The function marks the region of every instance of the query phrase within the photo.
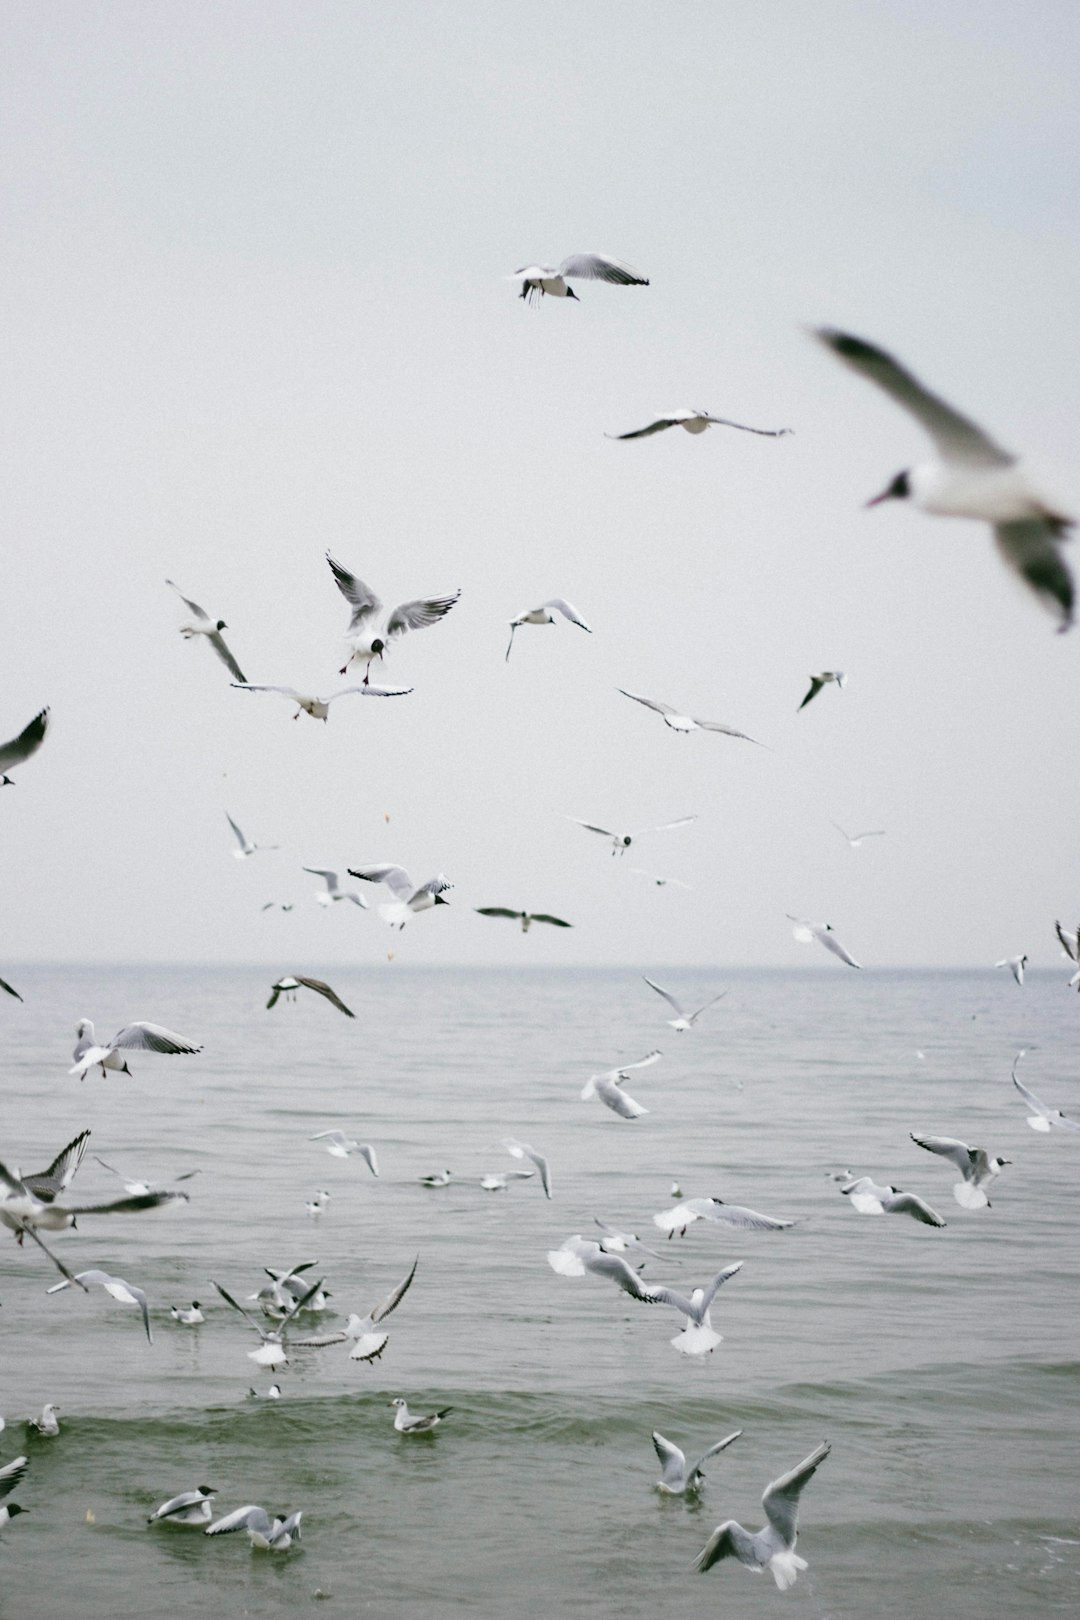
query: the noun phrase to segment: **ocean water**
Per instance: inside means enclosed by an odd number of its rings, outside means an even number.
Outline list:
[[[760,1615],[975,1620],[1077,1614],[1080,1586],[1079,1133],[1032,1133],[1009,1079],[1014,1051],[1029,1048],[1021,1073],[1036,1094],[1080,1117],[1076,1029],[1080,1006],[1061,973],[1031,974],[1022,990],[1004,973],[673,970],[660,977],[688,1000],[729,992],[687,1035],[668,1029],[662,1004],[633,971],[413,969],[322,970],[357,1015],[351,1022],[310,993],[266,1011],[271,974],[256,968],[6,968],[26,1003],[3,1002],[2,1162],[36,1171],[83,1127],[94,1132],[70,1198],[90,1203],[116,1196],[119,1185],[90,1155],[160,1183],[193,1168],[189,1206],[135,1217],[91,1217],[50,1240],[72,1269],[102,1267],[146,1288],[155,1338],[147,1345],[137,1313],[94,1291],[45,1293],[57,1276],[42,1253],[0,1232],[0,1464],[26,1449],[31,1469],[14,1494],[28,1512],[3,1532],[0,1616],[290,1616],[314,1611],[416,1620],[422,1616],[754,1617]],[[420,1258],[381,1362],[351,1363],[345,1346],[294,1352],[276,1404],[247,1396],[272,1380],[246,1357],[256,1335],[214,1292],[212,1278],[242,1299],[264,1282],[263,1270],[314,1259],[333,1296],[319,1330],[372,1307],[405,1273]],[[674,1351],[675,1312],[638,1304],[602,1280],[556,1277],[544,1255],[597,1215],[657,1240],[645,1277],[691,1287],[742,1259],[712,1308],[722,1345],[700,1361]],[[762,1489],[827,1438],[834,1449],[803,1495],[798,1551],[810,1565],[788,1594],[730,1560],[699,1576],[692,1564],[715,1523],[732,1516],[757,1529]],[[161,1500],[201,1483],[216,1487],[218,1513],[249,1502],[305,1513],[302,1544],[283,1557],[252,1552],[246,1540],[145,1523]],[[130,1056],[133,1075],[68,1076],[76,1022],[88,1015],[102,1034],[147,1017],[205,1044],[197,1057]],[[700,1222],[672,1242],[651,1227],[677,1180],[686,1195],[716,1195],[800,1222],[782,1233],[741,1233]],[[952,1199],[953,1168],[910,1142],[910,1130],[957,1136],[1010,1159],[985,1211],[965,1212]],[[826,1173],[849,1168],[921,1194],[947,1218],[947,1229],[855,1214]],[[695,1454],[735,1427],[744,1435],[712,1464],[697,1502],[658,1496],[653,1428]],[[656,1048],[664,1057],[626,1087],[650,1112],[632,1123],[579,1096],[588,1075]],[[481,1173],[515,1168],[500,1139],[516,1133],[551,1159],[554,1200],[532,1178],[493,1195],[478,1189]],[[328,1156],[311,1134],[337,1126],[376,1146],[381,1173]],[[417,1410],[455,1409],[431,1437],[398,1436],[389,1402],[400,1394]],[[62,1408],[60,1437],[24,1439],[23,1420],[49,1399]],[[198,1298],[208,1319],[196,1330],[172,1323],[167,1308]],[[424,1190],[417,1177],[449,1166],[457,1177],[446,1189]],[[317,1220],[303,1206],[320,1186],[332,1197]]]

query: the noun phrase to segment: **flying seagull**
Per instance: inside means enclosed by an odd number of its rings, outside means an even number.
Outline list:
[[[224,663],[236,682],[244,683],[245,677],[222,637],[220,632],[228,627],[224,620],[213,621],[200,605],[185,597],[172,580],[166,580],[166,584],[176,591],[193,617],[180,626],[180,633],[185,640],[204,635],[220,660]]]
[[[66,1278],[45,1290],[50,1294],[67,1289],[72,1281],[86,1288],[88,1284],[100,1285],[114,1299],[121,1303],[137,1306],[141,1313],[144,1328],[149,1343],[153,1343],[148,1307],[147,1297],[143,1289],[120,1278],[98,1269],[89,1269],[76,1274],[70,1279]]]
[[[715,1529],[696,1560],[696,1567],[702,1574],[723,1558],[733,1556],[756,1574],[769,1568],[779,1589],[784,1591],[794,1584],[799,1572],[807,1568],[807,1562],[795,1553],[798,1515],[802,1491],[831,1450],[830,1444],[825,1441],[796,1467],[767,1486],[762,1498],[767,1524],[758,1532],[749,1532],[734,1520],[725,1521]]]
[[[358,695],[366,697],[395,697],[410,694],[414,689],[370,685],[352,686],[324,697],[299,691],[291,687],[272,685],[261,685],[233,681],[232,686],[248,691],[278,693],[298,705],[294,720],[303,712],[324,723],[328,720],[329,706],[336,699],[345,695]]]
[[[281,846],[261,846],[247,839],[239,827],[226,811],[226,818],[239,846],[233,853],[235,859],[242,860],[260,850],[276,850]]]
[[[849,834],[835,822],[831,824],[847,842],[851,849],[859,848],[865,839],[872,837],[885,835],[885,830],[874,830],[866,831],[853,835]]]
[[[657,1431],[652,1432],[653,1444],[662,1467],[662,1476],[655,1487],[664,1494],[681,1495],[697,1492],[705,1478],[702,1468],[703,1463],[729,1446],[744,1432],[740,1429],[711,1446],[690,1465],[681,1449]]]
[[[847,674],[842,671],[825,671],[810,677],[811,684],[809,689],[799,706],[799,712],[808,705],[828,683],[835,683],[839,690],[847,683]]]
[[[303,976],[284,976],[274,983],[269,1000],[266,1004],[267,1010],[272,1009],[282,994],[289,1001],[295,1000],[296,991],[301,987],[306,987],[322,996],[346,1016],[351,1018],[355,1016],[326,982]]]
[[[448,905],[444,894],[453,886],[442,873],[420,886],[416,886],[406,870],[392,862],[347,869],[351,875],[365,881],[386,884],[395,899],[377,907],[380,916],[393,927],[403,929],[411,916],[437,905]]]
[[[718,722],[691,716],[666,703],[658,701],[618,688],[622,694],[661,715],[666,726],[675,731],[685,733],[698,729],[724,734],[730,737],[757,743],[757,740],[742,732]]]
[[[985,1149],[972,1147],[957,1139],[910,1133],[913,1142],[928,1151],[949,1159],[961,1173],[962,1180],[954,1185],[953,1192],[957,1202],[964,1208],[973,1209],[991,1205],[984,1189],[1010,1160],[989,1156]]]
[[[306,867],[301,868],[309,874],[319,876],[324,880],[325,890],[316,892],[315,899],[322,907],[329,907],[338,901],[348,901],[363,909],[368,909],[368,902],[359,891],[343,889],[340,885],[338,874],[335,870],[310,868]]]
[[[601,1229],[600,1247],[608,1253],[620,1253],[628,1249],[640,1250],[656,1259],[663,1258],[658,1252],[648,1247],[633,1233],[621,1230],[594,1216],[594,1223]]]
[[[1061,543],[1074,520],[1045,503],[1027,483],[1017,458],[999,446],[983,430],[930,391],[888,353],[852,335],[824,327],[815,334],[844,363],[881,389],[918,420],[934,442],[937,458],[901,472],[868,506],[893,498],[908,498],[926,513],[986,520],[992,527],[998,552],[1040,598],[1059,610],[1061,631],[1073,623],[1074,581],[1061,553]]]
[[[1064,929],[1059,921],[1055,921],[1055,929],[1058,939],[1067,958],[1077,969],[1068,982],[1069,987],[1076,986],[1080,989],[1080,930],[1073,932]]]
[[[670,412],[642,428],[615,435],[604,435],[615,440],[630,440],[643,438],[677,426],[694,435],[701,434],[711,425],[720,425],[761,436],[777,437],[789,435],[792,430],[787,428],[776,430],[763,430],[730,420],[716,417],[706,411],[698,409],[681,408]]]
[[[380,1359],[389,1338],[389,1333],[377,1331],[377,1325],[396,1309],[407,1292],[415,1275],[418,1262],[418,1256],[406,1277],[398,1284],[362,1318],[354,1313],[348,1316],[344,1330],[305,1338],[293,1338],[290,1342],[293,1347],[307,1347],[320,1348],[343,1343],[351,1343],[350,1360],[369,1361]]]
[[[33,718],[15,738],[0,746],[0,785],[16,785],[6,772],[9,768],[20,765],[37,751],[45,737],[50,719],[50,707],[45,707]]]
[[[132,1074],[122,1053],[133,1050],[149,1051],[171,1055],[192,1055],[203,1051],[202,1045],[191,1043],[161,1026],[143,1021],[136,1021],[122,1028],[109,1044],[99,1044],[96,1039],[93,1021],[83,1018],[77,1026],[78,1040],[73,1052],[75,1064],[68,1072],[82,1079],[95,1064],[101,1067],[103,1078],[107,1070]]]
[[[1016,956],[1000,959],[995,963],[995,967],[1008,967],[1016,983],[1023,986],[1025,969],[1028,959],[1026,954],[1021,954]]]
[[[562,928],[571,928],[572,924],[549,914],[524,912],[502,907],[486,907],[482,908],[474,908],[479,915],[505,918],[520,921],[522,933],[527,933],[533,922],[545,923]]]
[[[625,1119],[633,1119],[649,1112],[621,1089],[630,1071],[650,1066],[662,1056],[659,1050],[654,1050],[639,1061],[621,1066],[590,1077],[580,1094],[583,1101],[596,1096],[610,1109]]]
[[[1012,1079],[1015,1087],[1020,1094],[1028,1108],[1027,1122],[1031,1128],[1041,1133],[1049,1132],[1052,1127],[1061,1127],[1069,1130],[1080,1131],[1080,1123],[1066,1116],[1060,1109],[1052,1108],[1040,1101],[1018,1078],[1016,1068],[1025,1051],[1021,1049],[1014,1059],[1012,1070]]]
[[[545,1196],[549,1200],[553,1197],[549,1165],[547,1158],[529,1145],[516,1138],[512,1137],[503,1140],[503,1145],[514,1158],[519,1160],[528,1159],[539,1172]]]
[[[616,832],[571,816],[563,817],[612,841],[612,855],[623,854],[635,839],[649,833],[675,829],[688,825],[698,818],[695,814],[671,822],[626,833]]]
[[[508,279],[522,281],[520,297],[530,302],[540,299],[545,295],[577,300],[577,296],[568,284],[569,279],[598,280],[619,285],[649,285],[649,281],[625,264],[598,254],[576,254],[565,259],[556,267],[533,264],[519,268]]]
[[[7,1503],[5,1499],[25,1475],[28,1467],[28,1459],[26,1455],[20,1455],[0,1468],[0,1502],[5,1503],[0,1508],[0,1531],[14,1518],[25,1511],[18,1503]]]
[[[786,914],[795,925],[793,932],[795,939],[802,943],[818,942],[828,951],[853,968],[861,968],[861,964],[856,961],[839,941],[829,923],[818,924]]]
[[[134,1213],[189,1201],[185,1193],[151,1193],[103,1204],[85,1205],[62,1205],[52,1190],[37,1195],[28,1184],[0,1163],[0,1223],[12,1230],[20,1246],[27,1235],[44,1252],[53,1264],[69,1282],[76,1282],[86,1292],[87,1288],[48,1247],[39,1234],[39,1230],[58,1231],[73,1228],[78,1217],[90,1214]]]
[[[767,1230],[772,1231],[790,1228],[795,1224],[794,1220],[767,1216],[743,1206],[728,1203],[719,1197],[703,1197],[682,1200],[669,1210],[653,1215],[654,1224],[670,1238],[674,1235],[683,1236],[690,1225],[697,1219],[703,1219],[714,1223],[730,1225],[745,1230]]]
[[[644,982],[668,1002],[677,1017],[665,1021],[676,1031],[683,1032],[693,1027],[702,1013],[725,996],[727,992],[721,992],[690,1014],[674,995],[643,975]]]
[[[379,1177],[375,1152],[370,1144],[364,1144],[349,1138],[340,1129],[332,1129],[313,1134],[309,1139],[313,1141],[324,1140],[328,1143],[326,1150],[335,1157],[347,1158],[354,1153],[358,1153],[365,1161],[374,1177]]]
[[[321,1278],[306,1289],[282,1315],[276,1328],[271,1330],[265,1329],[216,1281],[212,1284],[226,1302],[243,1317],[259,1336],[261,1342],[258,1349],[245,1353],[258,1365],[273,1369],[287,1365],[289,1357],[285,1344],[285,1333],[289,1323],[323,1287],[326,1278]]]
[[[383,605],[371,588],[327,552],[326,559],[338,588],[352,609],[346,637],[351,650],[339,673],[345,674],[351,662],[363,662],[365,666],[364,685],[369,685],[370,666],[375,657],[384,660],[387,645],[412,630],[429,627],[439,622],[457,602],[461,594],[460,589],[450,595],[418,599],[398,604],[381,624],[377,621]]]
[[[570,603],[561,597],[556,597],[548,600],[533,609],[523,612],[510,622],[510,639],[504,661],[509,661],[516,629],[524,625],[551,625],[557,622],[555,614],[559,613],[571,623],[591,634],[591,628]]]
[[[696,1357],[711,1353],[722,1341],[722,1336],[712,1328],[710,1308],[719,1288],[741,1270],[743,1262],[739,1261],[722,1268],[705,1287],[695,1288],[688,1293],[661,1286],[652,1288],[650,1302],[670,1305],[682,1314],[684,1321],[682,1329],[669,1341],[680,1353]]]
[[[840,1188],[841,1193],[849,1197],[852,1205],[859,1213],[876,1215],[896,1213],[909,1215],[921,1223],[940,1228],[947,1226],[945,1220],[923,1200],[915,1195],[903,1192],[892,1185],[882,1186],[874,1183],[870,1176],[855,1178],[848,1175]]]
[[[621,1254],[609,1252],[601,1243],[577,1234],[565,1240],[558,1249],[547,1251],[547,1262],[558,1275],[573,1277],[584,1276],[587,1272],[606,1278],[632,1297],[644,1303],[656,1303],[656,1291],[643,1282],[636,1269],[627,1262]]]
[[[143,1178],[135,1178],[103,1161],[99,1156],[93,1155],[95,1161],[110,1173],[116,1176],[121,1182],[126,1193],[131,1196],[139,1196],[149,1194],[154,1190],[152,1184]],[[176,1175],[173,1179],[178,1182],[192,1179],[200,1173],[197,1168]]]
[[[69,1186],[82,1161],[91,1131],[86,1128],[64,1147],[45,1170],[22,1176],[22,1185],[43,1204],[50,1203]],[[143,1187],[140,1191],[149,1191]]]

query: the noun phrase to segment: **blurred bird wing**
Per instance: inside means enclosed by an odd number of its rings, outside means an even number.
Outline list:
[[[111,1049],[133,1050],[137,1049],[169,1054],[195,1054],[202,1051],[202,1045],[189,1043],[183,1038],[156,1024],[139,1021],[124,1027],[112,1040]]]
[[[557,275],[566,278],[595,279],[622,285],[649,285],[648,280],[624,263],[599,254],[578,254],[567,257],[558,267]]]
[[[226,666],[236,681],[243,683],[245,679],[243,673],[219,631],[213,631],[207,638],[211,646],[219,658]]]
[[[336,584],[349,604],[352,611],[348,630],[350,634],[356,631],[381,610],[382,602],[368,585],[345,568],[327,551],[326,560],[331,569]]]
[[[183,595],[182,591],[173,581],[166,579],[165,583],[175,591],[188,609],[199,621],[209,622],[209,616],[200,605]]]
[[[397,1307],[407,1292],[414,1278],[418,1263],[418,1255],[407,1276],[386,1295],[370,1312],[370,1320],[373,1324],[381,1321]]]
[[[348,1008],[329,985],[322,981],[300,975],[297,982],[321,995],[347,1016],[351,1018],[355,1017],[354,1013]]]
[[[572,605],[566,599],[559,597],[546,600],[542,605],[546,609],[554,609],[563,615],[568,621],[590,633],[592,629]]]
[[[23,762],[39,748],[47,732],[50,716],[50,708],[44,707],[15,738],[0,746],[0,772]]]

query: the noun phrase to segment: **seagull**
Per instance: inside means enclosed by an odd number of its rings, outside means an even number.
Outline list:
[[[654,874],[645,869],[633,867],[629,869],[633,874],[646,877],[654,886],[662,887],[671,885],[692,892],[692,886],[681,880]]]
[[[831,824],[847,842],[851,849],[859,848],[865,839],[872,837],[885,835],[885,830],[876,830],[861,832],[855,835],[849,834],[835,822]]]
[[[82,1160],[91,1131],[87,1128],[65,1146],[47,1168],[41,1172],[26,1175],[22,1177],[22,1185],[42,1203],[50,1203],[69,1186]]]
[[[558,623],[554,613],[559,613],[571,623],[591,634],[591,628],[572,605],[565,598],[557,597],[546,601],[535,608],[525,611],[510,621],[510,639],[504,661],[509,661],[516,629],[524,625],[549,625]]]
[[[947,1224],[942,1217],[920,1198],[915,1195],[903,1192],[893,1186],[882,1186],[875,1184],[869,1176],[849,1179],[840,1188],[841,1193],[850,1197],[852,1205],[859,1213],[876,1215],[893,1213],[908,1214],[921,1223],[944,1229]]]
[[[628,1249],[640,1250],[654,1258],[659,1259],[665,1258],[644,1244],[635,1234],[618,1229],[594,1216],[594,1222],[600,1229],[603,1235],[600,1240],[600,1246],[606,1252],[620,1253]]]
[[[1080,1123],[1069,1118],[1059,1109],[1051,1108],[1039,1100],[1018,1078],[1016,1068],[1026,1051],[1022,1050],[1017,1053],[1013,1063],[1012,1074],[1013,1084],[1027,1105],[1028,1111],[1027,1122],[1032,1129],[1042,1133],[1048,1132],[1055,1126],[1080,1132]]]
[[[746,1207],[728,1203],[717,1197],[683,1199],[671,1209],[653,1215],[653,1223],[670,1238],[675,1235],[683,1236],[690,1225],[698,1219],[734,1226],[741,1229],[774,1231],[789,1228],[796,1224],[793,1220],[766,1216]]]
[[[522,933],[527,933],[533,922],[545,923],[562,928],[572,928],[572,924],[550,914],[532,913],[501,907],[474,908],[479,915],[505,918],[520,921]]]
[[[1059,610],[1061,631],[1072,623],[1074,596],[1073,578],[1061,554],[1061,544],[1073,520],[1045,503],[1027,484],[1016,457],[1004,450],[979,427],[932,393],[886,352],[858,338],[832,329],[820,329],[816,335],[839,359],[887,393],[918,420],[933,440],[938,458],[899,473],[868,505],[875,505],[889,498],[910,498],[923,512],[980,519],[991,524],[999,553],[1037,595]]]
[[[202,607],[190,599],[186,598],[175,583],[168,579],[164,582],[177,593],[193,617],[180,626],[180,634],[186,640],[198,636],[205,636],[209,644],[237,682],[245,682],[245,677],[219,632],[229,627],[224,620],[213,621]]]
[[[799,711],[806,707],[828,683],[835,683],[840,690],[847,683],[847,674],[842,671],[824,671],[819,674],[810,676],[811,686],[798,707]]]
[[[620,1254],[608,1252],[601,1243],[577,1234],[567,1239],[558,1249],[546,1251],[548,1263],[557,1274],[570,1277],[584,1276],[587,1271],[606,1278],[632,1297],[644,1303],[656,1303],[656,1291],[643,1282],[638,1273]]]
[[[383,661],[388,643],[405,635],[408,631],[433,626],[445,616],[460,598],[460,588],[451,595],[414,600],[397,605],[381,625],[375,623],[383,605],[370,587],[343,567],[328,551],[326,559],[339,589],[350,605],[351,614],[347,635],[351,650],[348,658],[338,673],[345,674],[353,661],[366,663],[364,686],[369,685],[370,665],[376,657]]]
[[[1056,933],[1065,955],[1071,963],[1075,965],[1077,969],[1068,982],[1071,988],[1074,984],[1080,988],[1080,930],[1071,932],[1063,928],[1059,921],[1055,921],[1055,927]]]
[[[332,870],[309,868],[305,867],[301,868],[309,874],[320,876],[325,881],[325,891],[317,892],[314,899],[322,906],[327,908],[339,901],[349,901],[363,909],[368,909],[368,903],[361,893],[355,890],[344,890],[340,886],[337,872]]]
[[[676,829],[688,825],[698,818],[695,814],[668,823],[626,833],[615,832],[570,816],[564,817],[586,829],[612,840],[612,855],[623,854],[633,841],[647,833]]]
[[[306,1338],[292,1338],[291,1346],[321,1348],[348,1342],[352,1345],[349,1354],[350,1359],[362,1361],[380,1360],[390,1335],[377,1330],[377,1324],[394,1311],[406,1294],[413,1280],[418,1262],[418,1256],[406,1277],[398,1284],[362,1318],[354,1313],[348,1316],[344,1330]]]
[[[194,1326],[204,1323],[205,1319],[198,1301],[193,1301],[190,1307],[170,1307],[170,1318],[183,1325]]]
[[[113,1276],[102,1270],[90,1269],[76,1274],[72,1279],[65,1278],[45,1291],[50,1294],[66,1289],[73,1282],[80,1284],[85,1289],[88,1284],[100,1284],[111,1297],[121,1303],[137,1306],[140,1310],[148,1342],[152,1344],[153,1340],[149,1316],[147,1297],[143,1290],[121,1278]]]
[[[513,1137],[503,1140],[503,1145],[513,1157],[519,1159],[527,1158],[539,1172],[542,1185],[546,1198],[550,1200],[553,1195],[548,1160],[529,1145]]]
[[[332,1129],[313,1134],[308,1140],[326,1140],[327,1146],[326,1151],[336,1157],[347,1158],[354,1153],[359,1153],[367,1164],[373,1176],[377,1178],[379,1174],[375,1152],[371,1144],[363,1144],[349,1138],[340,1129]]]
[[[261,846],[249,840],[227,812],[225,814],[239,847],[233,853],[235,859],[242,860],[260,850],[276,850],[281,846]]]
[[[624,1118],[631,1119],[641,1116],[649,1111],[635,1101],[620,1088],[631,1070],[647,1067],[656,1062],[662,1055],[659,1050],[654,1050],[637,1062],[621,1066],[590,1077],[581,1093],[582,1100],[589,1100],[596,1095],[609,1108]]]
[[[263,1396],[255,1387],[249,1387],[248,1395],[251,1398],[271,1400],[279,1400],[282,1396],[282,1387],[278,1384],[271,1384]]]
[[[298,705],[294,720],[303,712],[324,723],[328,720],[329,706],[335,699],[345,695],[358,695],[368,697],[396,697],[410,694],[414,688],[387,687],[372,685],[352,686],[324,697],[301,692],[291,687],[272,685],[260,685],[233,681],[232,686],[245,690],[276,693],[284,696]]]
[[[761,746],[756,740],[742,732],[718,722],[694,717],[680,711],[668,704],[633,693],[621,688],[617,688],[622,694],[660,714],[666,726],[678,732],[687,733],[696,729],[720,733],[733,738],[749,741]]]
[[[674,427],[681,427],[691,435],[703,434],[710,425],[720,425],[761,436],[778,437],[789,435],[792,431],[789,427],[776,430],[763,430],[730,420],[716,417],[704,410],[698,409],[681,408],[670,412],[640,429],[615,435],[605,434],[610,438],[617,440],[631,440],[643,438]]]
[[[665,1021],[676,1031],[683,1032],[693,1027],[701,1014],[725,996],[727,992],[721,992],[692,1013],[688,1013],[676,997],[643,974],[644,981],[668,1002],[672,1009],[676,1013],[676,1017]]]
[[[768,1523],[759,1532],[749,1532],[735,1520],[728,1520],[716,1527],[696,1561],[696,1568],[703,1573],[724,1557],[733,1556],[757,1574],[768,1568],[781,1591],[794,1585],[798,1572],[807,1568],[807,1562],[796,1554],[797,1522],[801,1493],[832,1448],[828,1442],[823,1442],[796,1467],[767,1486],[761,1500]]]
[[[438,1410],[434,1413],[422,1415],[411,1414],[405,1399],[398,1396],[389,1404],[397,1409],[393,1426],[398,1432],[415,1434],[431,1432],[454,1409],[450,1407]]]
[[[625,264],[598,254],[587,253],[574,255],[565,259],[556,267],[534,264],[519,268],[508,279],[522,281],[520,297],[532,303],[545,295],[576,300],[577,296],[567,283],[569,279],[583,279],[598,280],[619,285],[649,285],[649,281]]]
[[[1007,967],[1018,985],[1022,986],[1024,982],[1024,973],[1028,958],[1026,954],[1000,959],[994,964],[996,968]]]
[[[109,1165],[94,1154],[95,1161],[120,1180],[127,1194],[134,1197],[144,1196],[154,1191],[152,1184],[143,1179],[128,1177],[125,1173]],[[178,1174],[174,1179],[180,1181],[192,1179],[201,1172],[196,1169]]]
[[[137,1021],[122,1028],[109,1044],[97,1044],[93,1021],[82,1018],[77,1027],[78,1040],[73,1052],[75,1064],[68,1072],[82,1078],[96,1064],[100,1065],[103,1077],[107,1069],[131,1075],[126,1060],[119,1054],[131,1050],[143,1050],[173,1055],[177,1054],[190,1055],[202,1052],[202,1044],[194,1044],[163,1027],[152,1023]]]
[[[910,1133],[913,1142],[928,1151],[949,1159],[960,1171],[963,1179],[954,1185],[953,1192],[958,1204],[967,1209],[990,1207],[990,1201],[984,1189],[1010,1160],[999,1157],[990,1157],[983,1148],[974,1148],[957,1139]]]
[[[663,1471],[656,1488],[665,1495],[682,1495],[697,1492],[705,1478],[702,1468],[703,1463],[729,1446],[744,1432],[740,1429],[711,1446],[690,1466],[682,1450],[657,1431],[653,1431],[652,1440]]]
[[[410,916],[435,906],[448,904],[445,898],[446,891],[453,886],[442,873],[417,888],[405,868],[391,863],[381,863],[348,870],[350,875],[369,882],[385,883],[395,897],[393,901],[378,906],[379,915],[392,926],[403,929]]]
[[[440,1188],[449,1185],[454,1174],[449,1168],[442,1171],[424,1175],[419,1178],[419,1184],[428,1188]]]
[[[650,1303],[659,1303],[671,1305],[682,1314],[685,1320],[682,1329],[669,1342],[684,1355],[698,1356],[710,1353],[722,1342],[722,1336],[713,1329],[710,1316],[710,1307],[720,1286],[741,1270],[743,1262],[739,1261],[722,1268],[704,1288],[695,1288],[688,1294],[662,1286],[650,1290]]]
[[[178,1495],[161,1504],[147,1519],[147,1523],[164,1522],[187,1526],[203,1526],[209,1523],[212,1517],[211,1501],[216,1493],[215,1488],[202,1485]]]
[[[52,1402],[44,1404],[40,1417],[36,1418],[31,1417],[27,1421],[29,1427],[34,1429],[43,1437],[56,1437],[60,1431],[60,1426],[56,1415],[61,1409]]]
[[[67,1281],[76,1283],[85,1292],[88,1288],[50,1249],[39,1235],[38,1227],[55,1232],[75,1226],[77,1216],[88,1214],[130,1213],[188,1201],[188,1195],[181,1193],[153,1193],[102,1205],[76,1206],[60,1205],[51,1191],[44,1197],[37,1196],[27,1184],[0,1164],[0,1223],[12,1230],[19,1245],[28,1236],[46,1255]]]
[[[323,981],[303,976],[294,977],[284,976],[273,984],[270,997],[266,1005],[267,1010],[272,1008],[283,993],[288,1001],[295,1000],[296,991],[301,987],[309,988],[326,999],[349,1018],[356,1017],[345,1005],[329,985]]]
[[[302,1509],[284,1518],[276,1517],[272,1519],[260,1505],[248,1505],[237,1509],[208,1526],[205,1535],[226,1534],[245,1529],[254,1548],[279,1552],[288,1550],[292,1543],[301,1539],[300,1525]]]
[[[785,915],[796,924],[792,934],[799,942],[810,943],[816,940],[827,950],[851,967],[860,969],[862,965],[855,960],[836,937],[830,923],[818,924],[797,918],[791,914]]]
[[[320,1215],[331,1197],[329,1191],[322,1189],[316,1191],[311,1200],[304,1205],[308,1214],[314,1217]]]
[[[0,1468],[0,1501],[7,1497],[24,1476],[28,1467],[28,1457],[22,1454]],[[0,1531],[14,1518],[25,1511],[18,1503],[5,1503],[0,1508]]]
[[[266,1330],[216,1281],[213,1285],[226,1302],[242,1315],[259,1336],[262,1342],[257,1350],[245,1353],[258,1365],[274,1369],[288,1364],[289,1356],[283,1340],[288,1324],[322,1288],[326,1278],[322,1278],[310,1286],[285,1313],[276,1329]]]
[[[22,732],[6,743],[0,745],[0,785],[16,785],[6,772],[9,768],[20,765],[37,751],[45,737],[50,720],[50,707],[45,707],[25,726]]]
[[[490,1173],[483,1176],[479,1183],[482,1190],[494,1192],[507,1190],[510,1180],[530,1178],[536,1173],[532,1170],[513,1170],[505,1172]]]
[[[260,910],[263,912],[273,909],[279,909],[287,913],[292,911],[295,906],[294,902],[284,903],[286,902],[271,901],[261,905]]]

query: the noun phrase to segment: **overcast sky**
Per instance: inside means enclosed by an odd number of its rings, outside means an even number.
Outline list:
[[[917,425],[808,338],[808,325],[833,323],[880,343],[1030,462],[1052,499],[1080,511],[1076,58],[1080,13],[1070,0],[1027,9],[999,0],[755,0],[751,3],[313,3],[33,4],[2,8],[5,610],[0,652],[0,738],[11,737],[47,702],[54,722],[45,746],[0,793],[3,970],[29,959],[262,959],[279,970],[342,962],[537,962],[839,965],[793,941],[785,912],[826,921],[865,965],[1057,960],[1051,925],[1080,913],[1080,629],[1066,636],[998,560],[985,527],[862,503],[927,449]],[[378,678],[416,687],[394,703],[345,699],[318,725],[273,696],[237,692],[206,645],[182,641],[170,577],[217,618],[249,680],[337,691],[347,611],[323,559],[328,547],[392,604],[421,594],[463,592],[446,621],[398,642]],[[380,859],[454,881],[451,903],[393,938],[374,912],[317,907],[303,864],[340,868]],[[592,249],[629,261],[649,287],[578,283],[580,302],[521,303],[510,271]],[[686,404],[794,435],[776,441],[718,429],[617,444],[607,438]],[[741,728],[770,746],[670,732],[619,685]],[[523,629],[506,664],[507,621],[552,594],[568,596],[594,628]],[[566,815],[628,830],[694,814],[693,826],[648,837],[621,860]],[[575,928],[529,932],[472,914],[491,903],[556,912]],[[850,681],[796,713],[811,672],[846,669]],[[274,852],[235,862],[225,811]],[[852,851],[831,824],[886,833]],[[630,870],[636,865],[693,886],[657,888]]]

